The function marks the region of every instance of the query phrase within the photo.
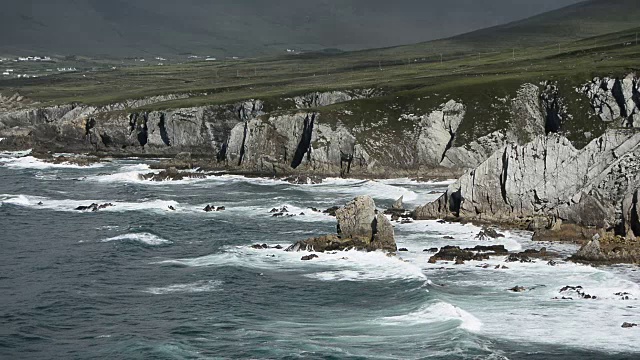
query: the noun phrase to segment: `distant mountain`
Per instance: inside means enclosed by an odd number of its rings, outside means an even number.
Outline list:
[[[557,41],[575,40],[624,30],[640,26],[640,0],[590,0],[538,15],[519,21],[480,30],[454,37],[455,40],[472,43],[479,42],[491,42],[503,44],[530,46]]]
[[[167,56],[191,53],[215,56],[248,56],[283,53],[286,49],[317,50],[328,48],[352,50],[400,45],[446,37],[519,19],[578,2],[580,0],[494,0],[487,2],[472,0],[393,0],[214,0],[3,0],[0,15],[0,54],[43,54],[105,56],[115,57],[160,55]]]

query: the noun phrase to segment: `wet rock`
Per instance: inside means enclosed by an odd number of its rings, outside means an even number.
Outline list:
[[[341,208],[337,206],[333,206],[333,207],[327,209],[322,212],[325,214],[327,214],[334,217],[336,216],[336,211]]]
[[[319,256],[315,254],[312,254],[304,256],[300,259],[303,261],[308,261],[312,260],[316,258],[319,258]]]
[[[406,252],[410,251],[406,248],[402,248],[398,249],[398,252]]]
[[[218,207],[217,206],[216,211],[225,211],[226,209],[226,207],[224,206],[219,206],[221,207]]]
[[[176,211],[175,207],[170,205],[169,207],[168,205],[168,210],[172,211]]]
[[[394,253],[397,249],[395,242],[393,226],[383,214],[377,212],[373,199],[368,196],[361,196],[356,198],[343,207],[335,210],[337,222],[337,234],[318,237],[300,241],[290,246],[286,251],[298,251],[303,250],[321,252],[351,249],[370,251],[381,250]]]
[[[459,259],[463,261],[470,261],[474,260],[477,261],[488,260],[490,255],[478,253],[475,253],[469,250],[463,249],[457,246],[446,246],[441,248],[438,252],[429,259],[429,263],[435,263],[438,261],[455,261]]]
[[[476,239],[483,241],[504,237],[504,235],[499,233],[494,229],[489,227],[483,227],[481,231],[476,235]]]
[[[187,172],[182,172],[173,166],[169,168],[158,173],[151,173],[140,175],[142,180],[146,180],[158,182],[165,181],[177,181],[187,179],[202,179],[206,178],[206,175],[201,173]]]
[[[464,265],[465,263],[463,259],[461,258],[456,258],[455,263],[455,265]]]
[[[516,286],[508,290],[510,291],[520,293],[518,292],[523,292],[527,290],[525,287],[520,286]]]
[[[215,211],[215,207],[210,205],[206,205],[206,206],[203,210],[203,211],[208,212],[213,212]]]
[[[116,206],[111,203],[107,203],[101,204],[92,203],[91,205],[87,206],[80,206],[75,209],[75,210],[80,211],[89,211],[96,212],[98,211],[106,208]]]
[[[443,239],[449,240],[453,240],[456,239],[452,236],[444,236]]]
[[[495,245],[485,246],[479,245],[472,248],[470,248],[464,249],[468,251],[482,252],[486,253],[489,255],[506,255],[509,253],[507,249],[502,245]]]
[[[295,176],[291,176],[281,179],[284,181],[288,182],[292,184],[320,184],[324,181],[323,180],[322,178],[318,176],[298,175],[293,175]]]
[[[547,264],[547,265],[552,266],[556,266],[557,264],[557,262],[553,260],[550,260]]]
[[[600,242],[600,236],[596,234],[591,241],[590,241],[583,246],[578,251],[573,257],[575,259],[591,261],[598,261],[603,260],[606,258],[604,254],[601,249]]]
[[[506,261],[508,262],[512,262],[529,263],[533,262],[526,254],[522,253],[519,253],[515,254],[510,254],[508,257]]]
[[[593,296],[584,292],[584,290],[582,286],[566,286],[562,288],[561,288],[559,292],[564,295],[572,295],[578,298],[587,299],[597,299],[597,296]]]
[[[437,253],[439,250],[439,248],[428,248],[430,249],[425,249],[422,251],[426,252],[430,252]]]
[[[413,223],[413,220],[409,219],[402,219],[401,222],[401,224],[408,224]]]
[[[270,247],[266,244],[255,244],[251,246],[251,248],[256,249],[267,249]]]
[[[639,325],[635,323],[624,322],[621,327],[624,328],[631,328],[636,327]]]

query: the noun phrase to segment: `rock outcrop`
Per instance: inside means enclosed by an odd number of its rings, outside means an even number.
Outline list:
[[[504,223],[526,226],[533,230],[538,230],[542,227],[552,231],[560,231],[567,224],[598,228],[616,235],[634,239],[639,233],[640,227],[637,203],[640,184],[640,164],[636,161],[640,155],[640,133],[633,130],[610,130],[581,149],[576,149],[565,137],[552,133],[546,136],[540,136],[526,145],[509,144],[471,171],[465,174],[436,201],[417,208],[414,212],[415,219],[452,218]]]
[[[1,149],[33,148],[37,151],[69,152],[124,156],[171,156],[183,152],[192,153],[195,162],[206,159],[207,167],[254,173],[284,175],[310,174],[338,176],[403,176],[424,173],[445,176],[459,176],[461,169],[473,169],[509,143],[525,144],[542,135],[567,132],[576,128],[557,83],[543,82],[539,84],[524,83],[511,94],[504,90],[483,99],[443,95],[427,100],[419,98],[414,101],[384,96],[384,91],[377,89],[335,90],[262,101],[254,99],[227,104],[146,111],[151,105],[184,99],[199,94],[173,94],[126,101],[104,106],[73,104],[42,106],[19,95],[0,97],[0,137],[5,138],[0,144]],[[623,79],[597,79],[580,89],[602,119],[614,126],[633,127],[640,125],[638,114],[639,91],[637,77],[633,74]],[[577,126],[580,136],[579,146],[603,131]]]
[[[589,83],[577,90],[587,96],[595,113],[605,122],[618,122],[621,127],[640,127],[640,81],[634,72],[623,79],[604,77],[606,78],[595,78]]]
[[[525,145],[509,144],[453,184],[441,198],[415,210],[416,218],[428,218],[452,216],[485,220],[498,221],[545,216],[580,222],[591,225],[591,221],[604,220],[603,227],[614,226],[617,222],[614,206],[622,208],[621,193],[625,195],[638,180],[638,167],[633,158],[639,155],[640,134],[633,131],[610,131],[581,150],[576,149],[566,138],[555,134],[539,137]]]
[[[302,251],[306,250],[318,252],[346,250],[351,249],[370,251],[380,250],[392,252],[397,251],[393,227],[389,220],[382,214],[377,212],[373,199],[368,196],[360,196],[336,211],[337,225],[337,235],[328,235],[297,242],[289,247],[286,251]]]

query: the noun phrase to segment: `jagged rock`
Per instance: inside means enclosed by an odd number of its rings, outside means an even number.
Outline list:
[[[292,176],[281,179],[292,184],[320,184],[324,181],[321,177],[317,176],[299,175],[295,175],[297,176]]]
[[[527,289],[524,287],[520,286],[516,286],[510,289],[509,290],[509,291],[516,292],[525,292]]]
[[[328,214],[330,216],[336,217],[336,211],[341,208],[338,206],[334,206],[332,207],[327,209],[323,211],[324,214]]]
[[[640,153],[640,133],[623,130],[610,130],[578,151],[566,138],[552,133],[547,136],[537,138],[532,142],[522,146],[511,144],[489,158],[475,169],[462,176],[458,181],[449,187],[445,194],[435,201],[417,208],[414,212],[415,219],[455,218],[520,224],[527,221],[545,219],[553,227],[564,228],[565,222],[580,221],[578,225],[586,227],[596,225],[608,229],[633,218],[632,214],[635,210],[633,196],[640,180],[640,167],[636,160]],[[624,205],[630,215],[622,217]],[[617,231],[632,227],[616,226]]]
[[[300,259],[303,261],[308,261],[312,260],[316,258],[319,258],[319,256],[315,254],[312,254],[304,256]]]
[[[602,260],[606,258],[601,249],[600,245],[599,236],[596,236],[590,241],[581,247],[578,251],[573,257],[579,260],[594,261],[598,261]]]
[[[462,121],[466,112],[465,106],[453,100],[451,100],[446,103],[441,105],[440,108],[428,114],[416,119],[420,119],[420,130],[417,142],[417,163],[434,166],[438,166],[443,159],[448,149],[452,147],[452,143],[456,132]],[[405,118],[412,119],[411,115]]]
[[[595,112],[604,122],[619,122],[620,126],[625,127],[636,127],[640,126],[640,101],[637,94],[640,92],[640,82],[635,74],[632,73],[623,79],[606,78],[594,78],[591,82],[584,85],[581,89],[576,89],[588,97]]]
[[[166,181],[177,181],[187,179],[202,179],[206,178],[206,175],[201,173],[183,172],[180,171],[174,167],[171,167],[158,173],[152,173],[140,175],[141,179],[153,181],[157,182]]]
[[[91,205],[87,206],[79,206],[74,210],[81,211],[89,211],[96,212],[98,211],[106,208],[115,206],[115,205],[111,203],[107,203],[101,204],[92,203]]]
[[[446,246],[441,248],[438,252],[429,259],[429,263],[435,263],[438,261],[455,261],[459,259],[463,261],[469,261],[473,260],[480,261],[489,259],[489,255],[467,249],[462,249],[457,246]]]
[[[382,214],[377,214],[373,199],[368,196],[360,196],[336,211],[337,224],[337,235],[328,235],[297,242],[289,247],[286,251],[294,251],[307,250],[319,252],[353,249],[370,251],[381,250],[392,252],[396,250],[393,227],[389,220]]]
[[[403,210],[403,196],[402,196],[394,202],[391,209],[394,210]]]
[[[504,237],[504,235],[499,233],[494,229],[486,226],[484,226],[480,232],[476,235],[476,239],[483,241],[486,240],[499,238]]]

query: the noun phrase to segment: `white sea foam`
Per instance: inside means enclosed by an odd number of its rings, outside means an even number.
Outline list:
[[[79,212],[75,209],[80,206],[87,206],[93,203],[100,204],[111,203],[115,206],[102,209],[98,212],[115,212],[138,211],[153,211],[161,213],[174,213],[168,210],[168,206],[172,206],[178,210],[175,212],[186,211],[193,211],[193,208],[182,209],[177,201],[151,200],[142,200],[138,202],[124,202],[101,200],[52,199],[45,197],[26,195],[16,195],[2,194],[0,197],[0,203],[9,204],[36,209],[43,209],[57,211],[66,211]]]
[[[101,163],[97,163],[85,166],[77,165],[78,164],[64,163],[56,164],[43,161],[36,158],[32,156],[24,156],[20,157],[14,157],[0,158],[0,164],[10,168],[27,169],[48,169],[52,168],[73,169],[78,169],[99,168],[105,165]]]
[[[151,287],[143,291],[156,295],[161,295],[179,293],[197,293],[219,291],[222,284],[222,281],[212,280],[205,280],[192,283],[184,284],[177,284],[171,285],[164,287]]]
[[[401,186],[390,185],[380,181],[374,180],[364,180],[344,179],[330,178],[324,180],[322,184],[302,185],[301,189],[314,192],[328,192],[354,196],[363,195],[369,195],[375,198],[382,199],[390,199],[394,200],[402,196],[407,203],[418,199],[418,194],[411,190]]]
[[[459,327],[468,331],[477,332],[482,328],[482,323],[479,319],[467,312],[451,304],[443,302],[439,302],[434,304],[426,306],[416,311],[405,315],[386,317],[379,320],[380,323],[389,326],[410,326],[434,323],[454,320],[458,320],[460,323]]]
[[[427,278],[419,267],[395,257],[390,257],[381,252],[370,252],[348,251],[316,254],[320,257],[309,261],[302,261],[300,257],[311,254],[307,252],[287,252],[275,249],[256,250],[246,246],[227,248],[225,252],[202,257],[162,261],[158,263],[194,267],[212,267],[233,266],[258,269],[266,269],[282,270],[286,269],[312,271],[304,276],[325,281],[359,281],[382,280],[418,280],[427,282]]]
[[[103,174],[87,177],[87,180],[102,183],[132,183],[148,185],[182,185],[205,181],[210,179],[213,177],[197,178],[187,178],[180,180],[154,181],[142,179],[142,175],[153,173],[159,173],[161,170],[152,170],[148,164],[136,164],[134,165],[126,165],[119,169],[119,171],[111,174]]]
[[[27,149],[29,150],[17,151],[4,151],[0,152],[0,160],[2,160],[2,158],[13,157],[23,157],[31,154],[32,153],[32,149]]]
[[[105,242],[124,241],[138,242],[143,244],[152,246],[167,245],[172,243],[172,241],[164,239],[156,235],[148,233],[129,233],[101,240],[101,242]]]

